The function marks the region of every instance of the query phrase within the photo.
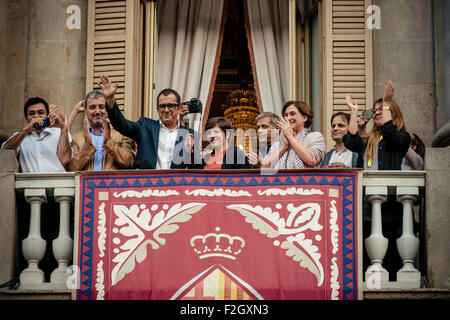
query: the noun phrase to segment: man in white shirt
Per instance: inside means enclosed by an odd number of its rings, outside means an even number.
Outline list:
[[[55,105],[50,105],[43,99],[39,97],[35,97],[27,100],[24,106],[24,113],[27,124],[22,130],[15,133],[6,141],[2,145],[2,150],[15,150],[19,160],[20,167],[22,172],[27,173],[66,172],[65,167],[70,161],[72,156],[71,141],[71,137],[66,124],[65,115],[62,113],[57,113],[59,107]]]
[[[331,134],[332,138],[335,142],[335,147],[324,156],[324,159],[321,165],[322,168],[353,168],[360,167],[361,163],[358,163],[358,154],[346,149],[344,144],[342,140],[344,136],[348,130],[350,115],[343,112],[338,112],[333,115],[331,119],[331,125],[332,129]]]
[[[159,120],[155,120],[144,117],[142,117],[136,122],[125,119],[118,107],[115,101],[115,93],[119,84],[113,85],[107,76],[102,76],[99,85],[106,98],[107,110],[110,121],[115,130],[137,142],[138,149],[133,166],[133,168],[142,169],[187,169],[189,164],[193,163],[201,163],[201,158],[198,150],[199,146],[199,136],[191,129],[187,130],[184,126],[180,125],[179,119],[179,115],[181,111],[181,99],[179,94],[173,89],[165,89],[160,92],[157,97],[157,111],[159,116]],[[185,144],[188,134],[193,134],[196,142],[193,155],[185,151]]]

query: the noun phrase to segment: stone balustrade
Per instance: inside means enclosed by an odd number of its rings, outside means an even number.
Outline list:
[[[66,282],[71,273],[68,269],[68,264],[72,260],[73,252],[73,240],[70,235],[70,214],[74,199],[75,193],[75,181],[73,173],[65,173],[63,174],[16,174],[16,181],[15,183],[16,193],[20,194],[23,192],[24,199],[30,204],[30,218],[28,236],[22,240],[22,252],[24,257],[28,264],[27,268],[20,273],[20,284],[19,289],[28,290],[56,290],[67,289]],[[53,197],[59,205],[59,234],[51,243],[47,243],[42,237],[41,232],[41,216],[44,215],[43,222],[47,219],[54,219],[55,212],[42,212],[42,204],[47,202],[49,197]],[[39,263],[43,258],[47,248],[51,244],[53,255],[59,266],[51,273],[49,284],[45,282],[44,272],[39,267]],[[23,214],[21,211],[17,214]]]
[[[421,274],[417,267],[417,260],[419,248],[419,240],[413,232],[413,204],[422,196],[425,185],[425,171],[379,171],[375,172],[365,171],[363,177],[364,198],[372,204],[370,236],[364,240],[364,246],[371,260],[371,265],[364,271],[365,289],[414,288],[421,288]],[[69,276],[68,266],[73,254],[73,240],[70,235],[70,224],[69,217],[75,194],[75,184],[74,173],[62,174],[16,174],[15,188],[17,193],[22,194],[31,207],[28,235],[22,242],[23,255],[28,265],[20,274],[20,289],[46,290],[53,289],[67,289],[66,283]],[[383,234],[381,204],[387,200],[388,196],[392,197],[393,191],[398,202],[403,203],[403,212],[402,235],[396,241],[398,252],[403,262],[403,267],[397,271],[397,280],[389,282],[388,272],[383,265],[383,261],[388,245],[388,241]],[[47,218],[55,212],[41,212],[42,204],[47,202],[52,196],[59,205],[60,224],[58,237],[49,244],[42,238],[40,220],[44,213]],[[39,263],[44,255],[46,248],[51,244],[54,257],[58,264],[57,268],[52,272],[49,283],[45,283],[43,271],[39,269]]]
[[[423,190],[425,186],[425,171],[378,171],[374,172],[366,171],[363,174],[363,182],[365,199],[372,204],[370,236],[364,240],[365,248],[371,261],[371,265],[367,269],[364,276],[366,288],[371,289],[380,289],[399,288],[408,289],[421,287],[421,274],[417,267],[417,261],[419,250],[420,241],[413,232],[414,214],[414,202],[417,202],[424,193]],[[402,203],[403,208],[402,227],[401,235],[396,241],[396,246],[403,263],[403,267],[396,272],[396,281],[389,281],[389,277],[388,272],[394,270],[386,270],[383,266],[383,260],[388,248],[388,239],[383,235],[382,218],[382,214],[391,214],[388,212],[382,212],[381,207],[382,203],[388,200],[388,196],[394,197],[398,202]]]

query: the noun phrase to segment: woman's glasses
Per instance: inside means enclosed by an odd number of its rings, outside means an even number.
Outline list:
[[[378,111],[382,112],[383,108],[383,105],[381,105],[377,108],[373,108],[372,110],[372,114],[376,113]]]

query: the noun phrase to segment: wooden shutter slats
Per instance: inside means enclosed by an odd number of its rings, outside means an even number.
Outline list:
[[[96,16],[103,14],[110,13],[123,13],[124,16],[127,8],[124,6],[113,6],[111,7],[104,7],[96,8]]]
[[[104,54],[121,53],[125,53],[125,48],[123,47],[109,47],[107,48],[100,48],[96,49],[96,54],[101,55],[99,54]]]
[[[333,2],[334,7],[335,6],[339,5],[340,6],[347,6],[351,5],[360,6],[364,6],[364,0],[337,0]]]
[[[123,18],[109,18],[107,19],[99,19],[96,21],[96,25],[100,26],[101,25],[121,24],[123,24],[125,27],[126,20]]]
[[[107,1],[103,2],[101,1],[97,1],[95,7],[97,8],[110,7],[117,6],[121,6],[125,7],[126,5],[126,1]]]
[[[94,73],[97,72],[106,73],[107,71],[111,71],[113,72],[119,70],[125,72],[125,69],[124,64],[114,64],[112,65],[96,65],[94,69]]]
[[[115,53],[113,54],[96,54],[94,59],[97,61],[98,60],[112,60],[125,59],[125,54],[123,53]]]
[[[119,82],[119,87],[116,96],[116,100],[121,110],[125,112],[133,107],[134,90],[136,90],[132,83],[137,75],[135,73],[137,62],[136,46],[132,35],[136,33],[136,26],[135,21],[138,16],[139,6],[139,1],[128,1],[120,0],[116,1],[108,0],[89,0],[88,5],[87,71],[86,80],[86,87],[87,91],[98,89],[97,84],[101,75],[107,74],[113,82]],[[124,109],[124,103],[127,104]]]

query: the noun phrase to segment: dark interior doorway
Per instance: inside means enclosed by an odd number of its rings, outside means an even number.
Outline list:
[[[213,117],[224,116],[224,112],[226,107],[226,98],[232,91],[243,88],[254,89],[254,80],[252,72],[252,68],[248,46],[248,39],[246,34],[245,13],[243,0],[226,0],[225,17],[226,21],[223,33],[223,39],[215,84],[208,116],[208,119]]]

